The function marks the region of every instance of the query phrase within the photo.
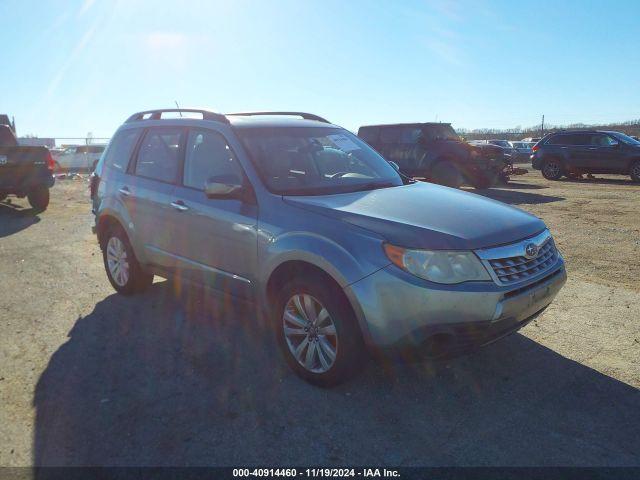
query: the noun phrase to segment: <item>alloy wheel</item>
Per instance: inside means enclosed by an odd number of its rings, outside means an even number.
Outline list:
[[[544,167],[545,172],[546,176],[550,177],[551,178],[555,178],[559,176],[560,172],[560,165],[556,162],[550,161],[552,162],[547,162]]]
[[[127,283],[129,279],[129,265],[126,250],[123,242],[119,238],[114,236],[109,239],[106,249],[107,262],[110,274],[117,285],[124,287]]]
[[[315,373],[324,373],[330,370],[336,359],[338,344],[338,339],[335,325],[329,313],[319,300],[308,294],[295,294],[290,298],[285,307],[282,319],[285,339],[289,350],[299,364],[309,371]]]

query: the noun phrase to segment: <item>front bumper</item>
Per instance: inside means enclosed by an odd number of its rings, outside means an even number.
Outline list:
[[[484,344],[522,327],[548,306],[565,283],[567,278],[563,260],[559,255],[557,262],[543,276],[523,285],[513,286],[500,286],[493,282],[471,282],[455,285],[441,285],[425,281],[409,274],[393,265],[388,266],[369,276],[348,286],[345,290],[356,312],[366,343],[371,347],[383,348],[402,347],[418,347],[437,334],[453,335],[464,343],[475,344]]]

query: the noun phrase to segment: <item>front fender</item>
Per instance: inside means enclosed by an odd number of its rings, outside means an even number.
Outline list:
[[[263,256],[261,279],[264,286],[273,272],[280,265],[289,261],[302,261],[313,265],[328,273],[343,288],[384,267],[389,262],[373,261],[363,254],[370,248],[379,248],[382,252],[381,241],[370,238],[368,246],[365,241],[361,246],[361,250],[353,253],[331,239],[309,232],[288,232],[272,241],[266,246]]]

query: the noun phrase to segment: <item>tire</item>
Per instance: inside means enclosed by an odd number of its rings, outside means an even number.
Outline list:
[[[45,186],[39,186],[27,194],[28,201],[34,210],[38,211],[42,211],[46,210],[49,204],[50,200],[50,196],[49,189]]]
[[[322,387],[330,387],[346,381],[359,371],[363,364],[365,348],[356,318],[339,288],[318,275],[307,275],[289,280],[280,290],[272,310],[272,319],[280,348],[290,368],[299,376],[311,384]]]
[[[131,295],[136,293],[140,293],[147,289],[153,282],[153,275],[145,272],[139,263],[132,248],[128,238],[125,232],[121,226],[117,225],[110,228],[105,234],[101,242],[103,255],[103,260],[108,279],[115,290],[124,295]]]
[[[432,168],[431,177],[434,182],[442,185],[454,188],[459,188],[463,182],[463,177],[459,170],[451,163],[447,161],[440,161]]]
[[[629,172],[630,176],[633,182],[640,183],[640,160],[636,160],[631,166]]]
[[[542,174],[544,178],[555,181],[560,179],[564,174],[564,169],[562,165],[561,161],[555,158],[551,158],[544,161],[541,168]]]

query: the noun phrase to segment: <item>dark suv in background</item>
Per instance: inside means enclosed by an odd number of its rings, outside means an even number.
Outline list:
[[[640,182],[640,142],[622,133],[613,131],[565,131],[549,134],[533,147],[532,164],[533,169],[541,170],[544,177],[550,180],[557,180],[565,176],[577,176],[594,173],[630,175],[633,181]]]
[[[462,140],[449,123],[412,123],[410,124],[398,124],[363,126],[358,130],[358,136],[378,151],[388,160],[396,163],[400,168],[401,172],[408,176],[425,178],[436,183],[452,187],[458,187],[465,182],[477,188],[487,188],[493,185],[500,179],[508,181],[505,171],[510,169],[511,164],[501,147],[487,144],[481,145],[472,145]]]

